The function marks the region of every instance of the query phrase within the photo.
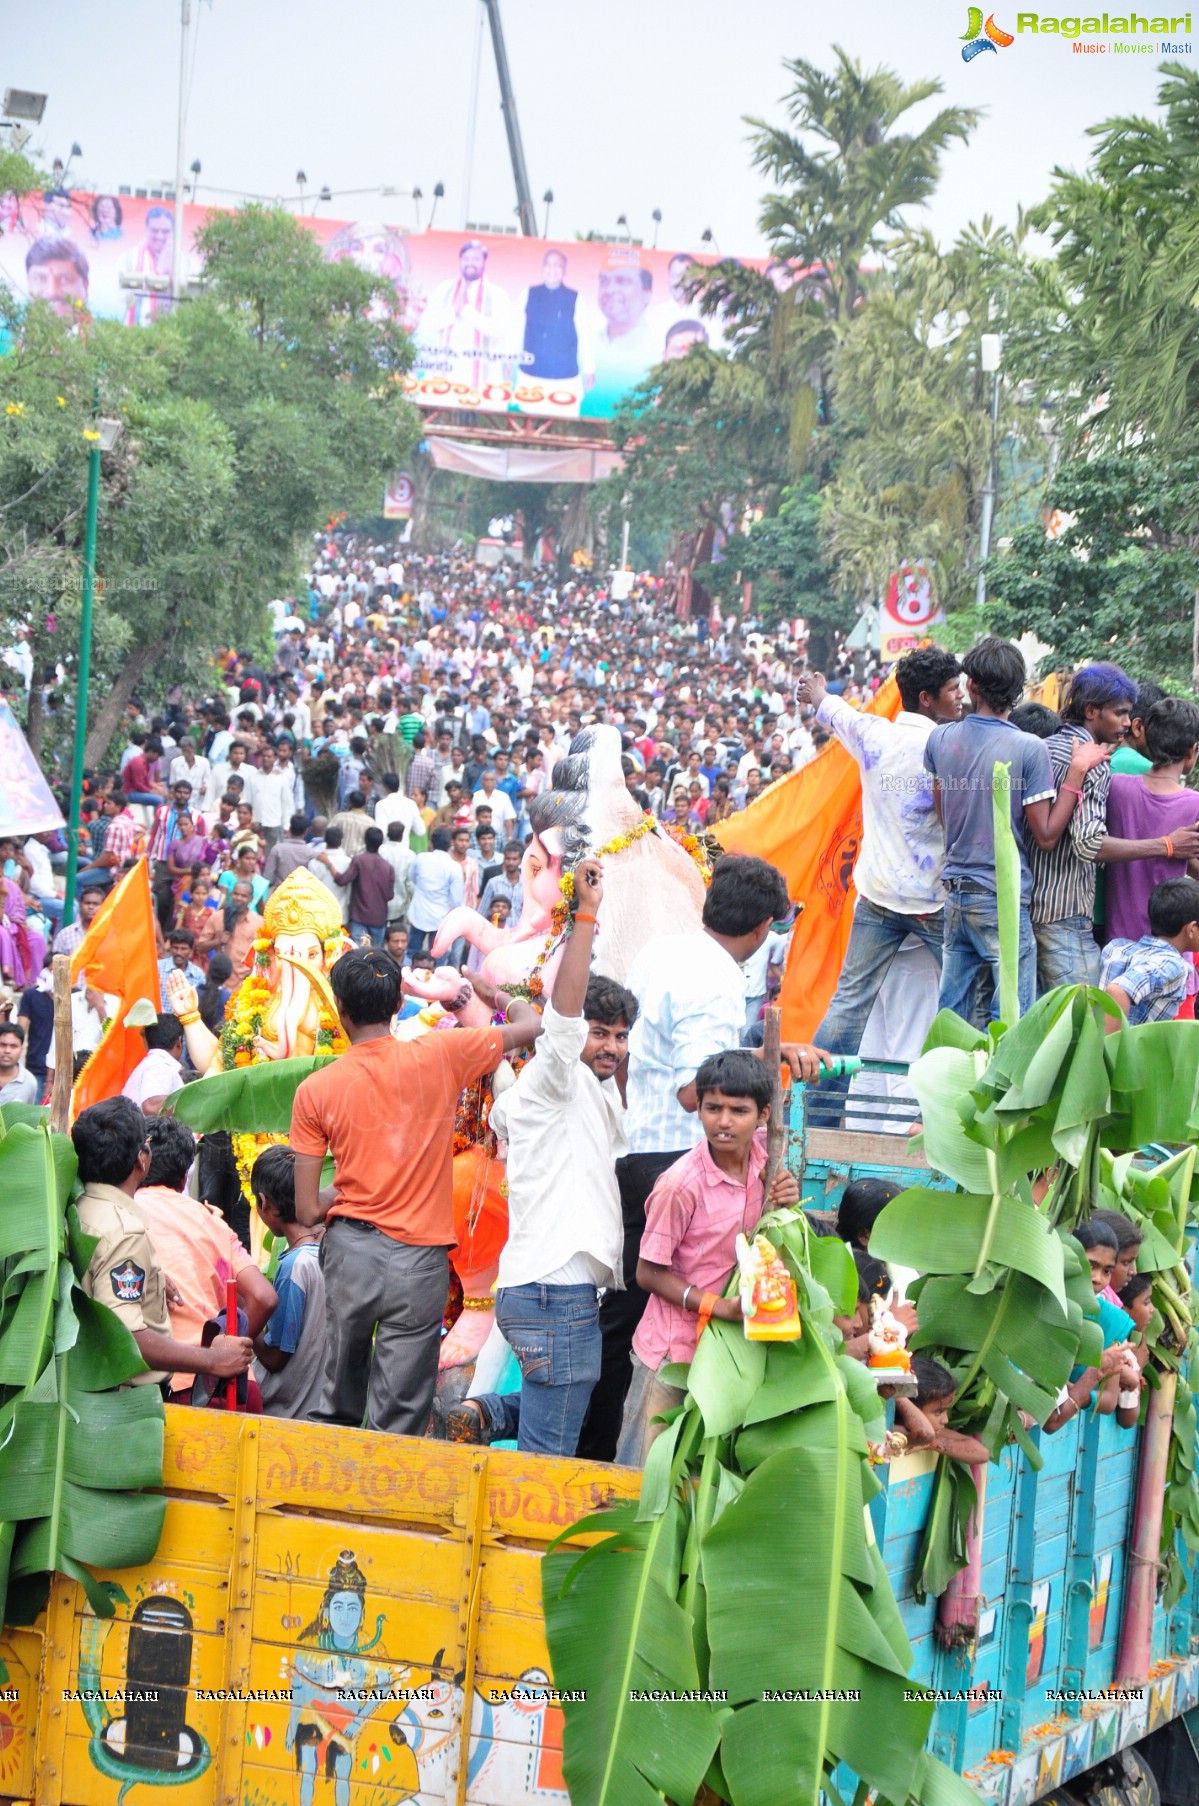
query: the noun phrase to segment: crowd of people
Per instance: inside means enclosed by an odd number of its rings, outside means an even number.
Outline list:
[[[990,638],[959,660],[933,645],[899,663],[896,718],[862,709],[880,678],[814,672],[794,634],[663,618],[661,594],[649,580],[618,600],[601,581],[482,572],[460,555],[400,556],[341,537],[318,546],[305,596],[272,604],[273,657],[226,656],[214,694],[131,711],[113,767],[89,772],[81,833],[78,921],[55,931],[62,847],[49,835],[0,845],[7,895],[0,951],[10,1010],[0,1033],[0,1102],[38,1100],[52,1079],[52,1011],[44,960],[75,949],[110,885],[144,855],[151,869],[161,974],[182,973],[214,1033],[246,969],[269,895],[302,867],[332,893],[354,945],[329,974],[348,1050],[299,1086],[288,1144],[262,1153],[250,1178],[258,1215],[283,1249],[269,1282],[248,1255],[247,1221],[205,1188],[194,1136],[161,1108],[191,1074],[179,1017],[161,1013],[122,1095],[91,1106],[74,1123],[86,1231],[98,1238],[87,1282],[133,1329],[148,1372],[169,1397],[203,1398],[237,1375],[246,1402],[287,1416],[467,1441],[515,1438],[524,1450],[640,1462],[678,1392],[670,1364],[689,1360],[707,1320],[741,1314],[727,1290],[737,1233],[799,1194],[791,1174],[763,1182],[773,1078],[761,1060],[759,1019],[780,972],[793,913],[783,876],[763,859],[731,854],[715,862],[699,928],[651,940],[621,984],[592,972],[592,945],[605,890],[602,862],[576,868],[572,926],[545,1010],[487,986],[463,936],[433,952],[441,924],[463,908],[500,927],[520,920],[522,857],[557,763],[582,727],[607,722],[621,733],[624,784],[642,809],[691,832],[717,824],[837,738],[861,767],[864,831],[853,877],[859,897],[841,980],[813,1045],[785,1045],[782,1059],[839,1121],[844,1082],[829,1076],[833,1056],[856,1053],[894,960],[914,943],[936,964],[941,1004],[983,1023],[998,1012],[999,960],[993,766],[1004,762],[1021,887],[1020,1002],[1067,981],[1103,984],[1117,1022],[1163,1019],[1187,1008],[1199,938],[1199,812],[1185,783],[1199,756],[1199,710],[1100,662],[1074,674],[1058,716],[1022,700],[1028,676],[1018,648]],[[449,1279],[453,1121],[461,1087],[527,1046],[534,1050],[491,1114],[506,1151],[509,1229],[496,1288],[496,1322],[522,1373],[520,1393],[484,1390],[440,1411],[434,1395]],[[1126,1421],[1141,1387],[1144,1304],[1127,1260],[1132,1228],[1096,1220],[1078,1232],[1107,1310],[1103,1367],[1076,1374],[1047,1429],[1095,1398]],[[484,998],[494,1026],[400,1040],[402,966],[461,970],[453,1011]],[[868,1258],[869,1227],[888,1197],[848,1187],[837,1228],[859,1264],[859,1314],[841,1325],[852,1353],[862,1352],[869,1299],[883,1288],[913,1327],[901,1280]],[[919,1394],[900,1413],[911,1438],[969,1461],[979,1452],[944,1426],[953,1382],[918,1361]],[[80,1058],[98,1040],[109,1002],[84,987],[74,997]],[[218,1333],[221,1273],[237,1278],[240,1333]]]

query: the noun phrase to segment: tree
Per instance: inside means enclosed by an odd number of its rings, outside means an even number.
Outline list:
[[[1067,667],[1106,654],[1138,678],[1150,678],[1172,689],[1190,687],[1192,666],[1192,600],[1199,581],[1199,455],[1170,461],[1156,453],[1132,451],[1071,460],[1060,465],[1051,486],[1051,501],[1065,525],[1051,540],[1040,522],[1017,531],[1010,549],[988,561],[987,626],[1012,638],[1030,630],[1053,650],[1052,664]]]
[[[391,315],[392,290],[349,264],[325,264],[315,243],[290,216],[255,207],[211,220],[197,240],[205,261],[205,291],[151,327],[134,333],[107,321],[59,320],[41,303],[7,313],[15,348],[0,367],[0,576],[6,576],[5,627],[27,626],[38,666],[61,659],[70,685],[77,635],[70,600],[78,592],[85,489],[84,454],[95,393],[103,413],[118,414],[127,429],[116,452],[104,459],[98,565],[101,580],[87,758],[100,759],[128,701],[152,670],[156,692],[206,671],[218,646],[266,641],[265,603],[295,585],[306,543],[332,511],[373,512],[382,473],[401,466],[420,429],[397,381],[411,359],[408,339]]]
[[[637,516],[678,531],[717,517],[726,502],[739,515],[747,505],[773,512],[787,483],[829,455],[823,436],[833,418],[833,379],[838,351],[872,282],[863,265],[900,228],[907,210],[925,204],[935,190],[942,153],[953,141],[966,139],[979,117],[975,109],[943,108],[918,132],[901,129],[910,111],[941,91],[937,80],[906,85],[889,69],[869,71],[835,47],[835,67],[827,73],[800,59],[785,64],[794,84],[784,102],[788,125],[780,128],[751,118],[754,166],[774,185],[761,204],[760,224],[780,271],[780,283],[730,260],[692,273],[689,284],[703,313],[721,315],[731,349],[720,353],[696,346],[683,360],[660,366],[617,417],[615,431],[627,459],[623,483]],[[800,277],[784,287],[787,269]]]
[[[1199,318],[1194,305],[1199,286],[1199,163],[1199,71],[1180,65],[1163,65],[1160,118],[1117,117],[1091,128],[1097,145],[1089,171],[1081,175],[1056,169],[1053,191],[1032,219],[1055,243],[1058,310],[1048,309],[1036,353],[1051,352],[1060,378],[1082,401],[1078,426],[1088,443],[1122,444],[1130,435],[1152,437],[1164,447],[1193,446],[1199,401]]]
[[[803,479],[796,485],[785,488],[777,514],[760,519],[729,544],[724,564],[706,572],[704,581],[720,594],[719,572],[735,569],[741,580],[753,582],[753,613],[768,625],[796,615],[807,621],[811,635],[811,656],[815,664],[823,665],[832,653],[832,630],[847,630],[853,626],[854,609],[834,592],[832,574],[824,559],[820,526],[821,502],[812,479]]]
[[[835,471],[822,497],[827,550],[843,595],[876,597],[905,561],[928,560],[939,599],[951,609],[964,603],[974,582],[982,496],[994,445],[1023,452],[1022,467],[1009,455],[1010,476],[1000,493],[1006,510],[1018,509],[1024,491],[1044,480],[1045,452],[1035,385],[1000,384],[998,427],[991,426],[992,380],[980,367],[981,335],[1012,312],[1029,279],[1020,246],[1023,228],[1012,234],[985,219],[942,252],[928,232],[910,232],[893,244],[887,270],[873,283],[868,301],[849,322],[838,354],[835,381]]]

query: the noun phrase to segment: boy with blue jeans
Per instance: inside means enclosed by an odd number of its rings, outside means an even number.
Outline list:
[[[1033,887],[1027,840],[1046,850],[1054,848],[1070,823],[1087,772],[1110,756],[1111,747],[1079,739],[1058,790],[1043,741],[1014,727],[1008,718],[1026,683],[1025,660],[1017,647],[990,635],[973,648],[962,661],[974,712],[960,723],[934,728],[925,746],[924,765],[933,776],[935,804],[945,829],[947,900],[945,904],[940,1005],[982,1026],[997,1016],[999,997],[999,947],[993,803],[993,768],[997,761],[1006,764],[1012,830],[1021,863],[1019,1002],[1022,1015],[1031,1008],[1036,992],[1037,947],[1028,910]]]
[[[446,1413],[447,1438],[472,1443],[516,1438],[521,1452],[574,1456],[584,1417],[601,1368],[600,1290],[621,1287],[623,1224],[614,1163],[627,1151],[623,1106],[613,1077],[625,1057],[637,1007],[634,996],[609,978],[588,978],[603,884],[598,863],[586,859],[573,872],[577,907],[534,1057],[492,1107],[491,1126],[508,1147],[509,1237],[500,1257],[495,1322],[519,1361],[521,1392],[470,1397]]]

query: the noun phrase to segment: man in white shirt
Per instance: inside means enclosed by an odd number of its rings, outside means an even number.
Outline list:
[[[126,1080],[121,1094],[132,1100],[145,1116],[158,1116],[167,1097],[183,1087],[184,1080],[181,1062],[183,1047],[183,1028],[175,1014],[159,1014],[156,1022],[148,1025],[143,1031],[148,1051]]]
[[[239,741],[233,741],[230,746],[227,759],[219,761],[211,766],[204,804],[204,814],[210,816],[214,815],[221,799],[226,792],[225,787],[230,776],[239,776],[243,781],[242,800],[249,802],[253,810],[255,802],[255,787],[257,775],[253,768],[246,763],[246,747]]]
[[[945,892],[941,875],[945,857],[944,833],[935,806],[932,775],[924,769],[924,747],[936,724],[960,721],[963,710],[959,663],[954,655],[934,645],[907,653],[894,668],[903,706],[893,722],[855,709],[828,691],[823,673],[806,673],[797,684],[799,701],[817,704],[817,720],[834,733],[859,765],[862,782],[863,837],[853,873],[858,902],[838,986],[816,1038],[834,1054],[858,1054],[869,1013],[898,951],[910,934],[928,946],[940,970]],[[834,1122],[848,1082],[834,1080],[814,1106],[813,1121]]]
[[[622,1226],[615,1162],[626,1150],[621,1099],[613,1077],[625,1058],[637,1002],[611,979],[588,977],[603,890],[599,864],[588,860],[574,869],[577,909],[534,1057],[493,1107],[490,1124],[508,1148],[509,1235],[500,1257],[495,1321],[522,1366],[520,1393],[469,1397],[446,1414],[448,1440],[484,1442],[515,1437],[522,1452],[572,1457],[601,1360],[598,1289],[620,1286]]]
[[[409,837],[413,832],[422,833],[424,825],[419,809],[413,800],[402,791],[398,774],[390,772],[383,774],[380,781],[384,793],[375,806],[375,824],[383,830],[386,838],[388,828],[394,822],[398,822]]]
[[[431,837],[430,850],[417,856],[412,867],[412,893],[408,912],[410,957],[431,947],[438,930],[450,911],[464,905],[464,878],[462,866],[450,854],[451,836],[447,829],[434,829]]]
[[[496,771],[488,769],[482,773],[479,780],[480,788],[474,792],[471,808],[473,815],[480,805],[492,807],[492,819],[499,836],[505,839],[515,830],[517,816],[516,809],[511,797],[506,791],[499,788]]]
[[[189,739],[183,742],[178,753],[170,762],[168,774],[168,783],[171,788],[181,781],[187,781],[192,785],[192,796],[198,798],[206,794],[211,768],[209,759],[196,753],[193,742]]]
[[[253,818],[261,830],[267,849],[273,848],[280,838],[285,820],[294,809],[293,786],[294,771],[290,766],[286,772],[277,767],[275,747],[268,745],[261,750],[259,768],[254,774]]]
[[[742,1045],[746,1000],[742,963],[757,951],[790,907],[785,881],[776,868],[755,856],[726,855],[716,866],[705,898],[702,931],[657,937],[643,946],[628,975],[640,1011],[630,1037],[626,1127],[630,1151],[617,1167],[624,1230],[622,1291],[608,1293],[601,1309],[602,1367],[579,1442],[578,1454],[590,1459],[613,1461],[631,1369],[631,1343],[648,1298],[635,1281],[648,1197],[660,1175],[702,1138],[694,1079],[707,1056]],[[795,1044],[781,1050],[794,1078],[812,1082],[819,1076],[822,1055],[818,1048]]]

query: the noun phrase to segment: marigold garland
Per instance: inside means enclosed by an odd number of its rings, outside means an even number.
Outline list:
[[[601,861],[610,856],[623,852],[650,833],[661,832],[679,844],[694,862],[706,887],[711,879],[712,869],[699,839],[660,822],[652,813],[646,813],[635,827],[619,834],[603,846],[581,855],[576,865],[586,860]],[[549,933],[525,985],[507,987],[508,995],[525,997],[537,1007],[545,989],[541,972],[567,931],[575,887],[573,869],[563,873],[559,881],[560,899],[551,912]]]
[[[277,1039],[263,1024],[272,993],[267,979],[272,943],[268,937],[258,936],[253,943],[254,961],[251,971],[229,1001],[219,1039],[221,1070],[243,1069],[255,1063],[257,1038]],[[232,1137],[233,1151],[244,1196],[253,1203],[249,1180],[254,1161],[261,1150],[287,1137],[236,1132]],[[320,1000],[315,1050],[318,1054],[339,1054],[349,1045],[340,1024]],[[335,936],[325,943],[326,958],[331,961],[343,950],[342,936]]]

